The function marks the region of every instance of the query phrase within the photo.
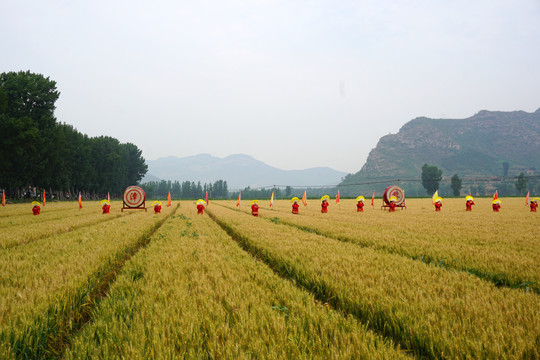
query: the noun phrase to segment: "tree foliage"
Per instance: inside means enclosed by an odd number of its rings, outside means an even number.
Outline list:
[[[519,175],[515,184],[515,187],[519,194],[521,195],[525,195],[526,191],[527,193],[528,185],[528,179],[522,171]]]
[[[451,178],[451,186],[453,193],[454,196],[458,196],[460,195],[460,191],[462,187],[462,181],[457,174],[454,174]]]
[[[135,145],[130,143],[122,144],[116,139],[104,136],[92,138],[80,133],[70,125],[58,123],[54,116],[55,104],[60,94],[56,88],[56,83],[40,74],[21,72],[0,73],[0,133],[2,137],[0,144],[0,188],[5,187],[13,198],[17,194],[17,190],[28,186],[67,192],[115,193],[120,194],[125,187],[137,183],[148,170],[141,152]]]
[[[159,198],[165,198],[170,191],[170,193],[172,198],[181,199],[194,199],[203,198],[207,192],[210,198],[211,199],[224,199],[228,198],[228,188],[227,181],[219,180],[213,183],[205,183],[203,186],[199,181],[198,183],[187,181],[181,183],[178,181],[173,182],[164,180],[159,181],[161,182],[154,181],[148,182],[141,185],[145,192],[147,197],[156,199]]]
[[[442,171],[435,166],[431,166],[425,163],[422,168],[422,186],[427,190],[428,195],[432,196],[439,187],[440,182],[442,179]]]
[[[504,162],[502,163],[503,169],[503,176],[508,176],[509,170],[509,164],[508,162]]]

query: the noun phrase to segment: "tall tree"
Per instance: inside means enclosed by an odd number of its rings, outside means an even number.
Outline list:
[[[0,133],[2,137],[0,144],[0,187],[6,187],[12,195],[15,189],[30,186],[59,190],[69,190],[73,192],[84,191],[104,193],[109,192],[121,192],[126,186],[136,184],[148,170],[140,150],[132,143],[120,144],[118,140],[110,137],[91,138],[80,133],[70,125],[57,123],[54,116],[55,104],[60,94],[56,89],[56,82],[39,74],[20,72],[0,73]]]
[[[146,173],[148,168],[142,155],[142,151],[135,145],[131,143],[127,143],[125,144],[120,144],[120,148],[122,160],[122,165],[125,177],[126,184],[135,184],[139,182]]]
[[[462,181],[457,174],[454,174],[451,178],[451,186],[453,193],[454,196],[458,196],[460,195],[460,191],[462,187]]]
[[[528,187],[528,179],[522,171],[519,175],[515,184],[515,187],[519,194],[521,195],[525,195],[526,192]]]
[[[508,162],[504,162],[502,163],[503,169],[503,175],[504,177],[508,176],[509,170],[509,164]]]
[[[19,118],[28,117],[36,121],[40,130],[49,129],[53,129],[56,122],[54,115],[55,103],[59,99],[60,92],[56,90],[56,82],[49,79],[40,74],[34,74],[29,71],[11,72],[0,74],[0,85],[7,96],[7,101],[9,105],[7,109],[7,116],[14,118]]]
[[[442,171],[435,166],[431,166],[426,163],[422,168],[422,186],[427,190],[428,195],[432,196],[439,187],[440,182],[442,179]]]

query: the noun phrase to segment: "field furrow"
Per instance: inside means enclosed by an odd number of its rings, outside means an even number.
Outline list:
[[[174,209],[165,209],[164,214],[156,216],[141,212],[59,235],[37,240],[24,246],[8,249],[0,250],[0,305],[0,358],[39,358],[52,356],[58,351],[62,349],[65,338],[87,318],[96,301],[102,295],[125,261],[147,242],[148,237]]]
[[[340,310],[354,315],[382,334],[394,339],[404,347],[415,351],[418,355],[439,358],[531,358],[540,356],[540,298],[533,293],[519,292],[495,286],[463,272],[450,271],[406,258],[299,230],[286,225],[276,224],[246,215],[240,217],[238,212],[219,206],[213,206],[210,211],[218,223],[246,249],[269,265],[282,276],[292,279],[299,285],[308,289]]]
[[[122,216],[126,216],[130,213],[123,213],[119,212],[108,214],[103,214],[97,212],[81,214],[69,217],[62,217],[42,223],[36,223],[25,225],[18,225],[3,229],[0,233],[0,249],[4,249],[30,243],[30,242],[50,236],[54,236],[85,227],[101,224],[118,218]]]
[[[63,355],[65,359],[110,358],[145,359],[152,358],[266,359],[301,358],[340,359],[372,358],[377,359],[404,358],[405,354],[397,349],[389,342],[367,330],[353,317],[343,315],[314,300],[310,294],[279,278],[266,266],[241,250],[234,241],[207,216],[197,216],[192,208],[186,206],[179,210],[180,214],[170,218],[153,236],[149,245],[128,262],[111,288],[107,297],[99,306],[90,324],[70,340],[70,346]]]
[[[0,207],[0,228],[7,226],[21,224],[27,224],[37,222],[43,222],[49,219],[57,219],[66,216],[73,216],[79,209],[77,202],[48,202],[45,207],[41,205],[41,214],[35,217],[32,212],[32,205],[29,203],[13,204],[9,204],[4,207]],[[84,203],[83,208],[79,211],[92,211],[96,209],[100,210],[99,201],[89,201]],[[113,202],[112,204],[113,208],[121,207],[122,202]]]
[[[321,214],[315,204],[301,209],[300,215],[291,214],[289,202],[281,201],[276,203],[275,210],[262,209],[259,213],[261,217],[293,226],[305,231],[316,233],[339,240],[353,243],[390,253],[397,254],[435,265],[467,272],[498,285],[524,289],[528,287],[536,293],[540,292],[540,245],[535,234],[540,223],[540,218],[524,209],[522,199],[504,199],[505,213],[494,213],[486,210],[488,199],[477,199],[477,207],[484,206],[482,210],[467,213],[462,208],[462,199],[450,199],[445,201],[445,210],[439,214],[432,210],[429,199],[413,199],[408,202],[408,210],[390,214],[367,206],[364,213],[357,213],[354,209],[354,201],[344,200],[340,207],[333,206],[328,214]],[[226,202],[228,208],[235,208],[233,202]],[[245,206],[241,210],[248,213],[250,209]]]

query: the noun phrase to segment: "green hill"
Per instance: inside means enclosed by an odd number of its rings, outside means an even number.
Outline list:
[[[472,117],[464,119],[443,119],[417,118],[405,124],[398,133],[382,137],[375,148],[371,151],[366,162],[359,172],[347,176],[341,185],[366,184],[362,186],[348,186],[344,188],[353,193],[360,191],[382,190],[387,185],[386,180],[401,179],[403,188],[409,188],[409,193],[424,194],[420,183],[406,180],[420,179],[422,165],[426,163],[437,166],[443,170],[443,175],[446,179],[457,173],[460,177],[473,178],[504,176],[503,162],[509,163],[508,176],[517,175],[521,172],[531,175],[538,175],[540,168],[540,108],[534,114],[521,111],[503,112],[481,111]]]

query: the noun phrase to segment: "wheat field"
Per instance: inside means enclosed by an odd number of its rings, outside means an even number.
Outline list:
[[[162,359],[166,358],[261,359],[292,358],[350,359],[365,358],[495,358],[532,359],[540,357],[540,244],[538,238],[539,215],[528,211],[523,199],[503,199],[501,213],[491,212],[491,199],[477,199],[472,212],[465,212],[463,199],[446,199],[440,213],[434,212],[430,199],[408,199],[406,210],[390,213],[380,210],[380,200],[357,214],[354,200],[344,200],[338,205],[331,201],[328,214],[321,214],[319,202],[312,199],[293,216],[289,200],[276,201],[272,209],[262,200],[259,218],[250,215],[249,200],[236,207],[236,201],[212,201],[204,215],[197,215],[194,201],[173,202],[173,207],[163,207],[161,214],[139,211],[120,212],[121,202],[112,202],[111,214],[103,215],[98,202],[86,202],[80,211],[76,203],[47,203],[40,216],[32,216],[29,204],[9,205],[0,210],[0,359],[64,358],[69,359],[91,358]]]

